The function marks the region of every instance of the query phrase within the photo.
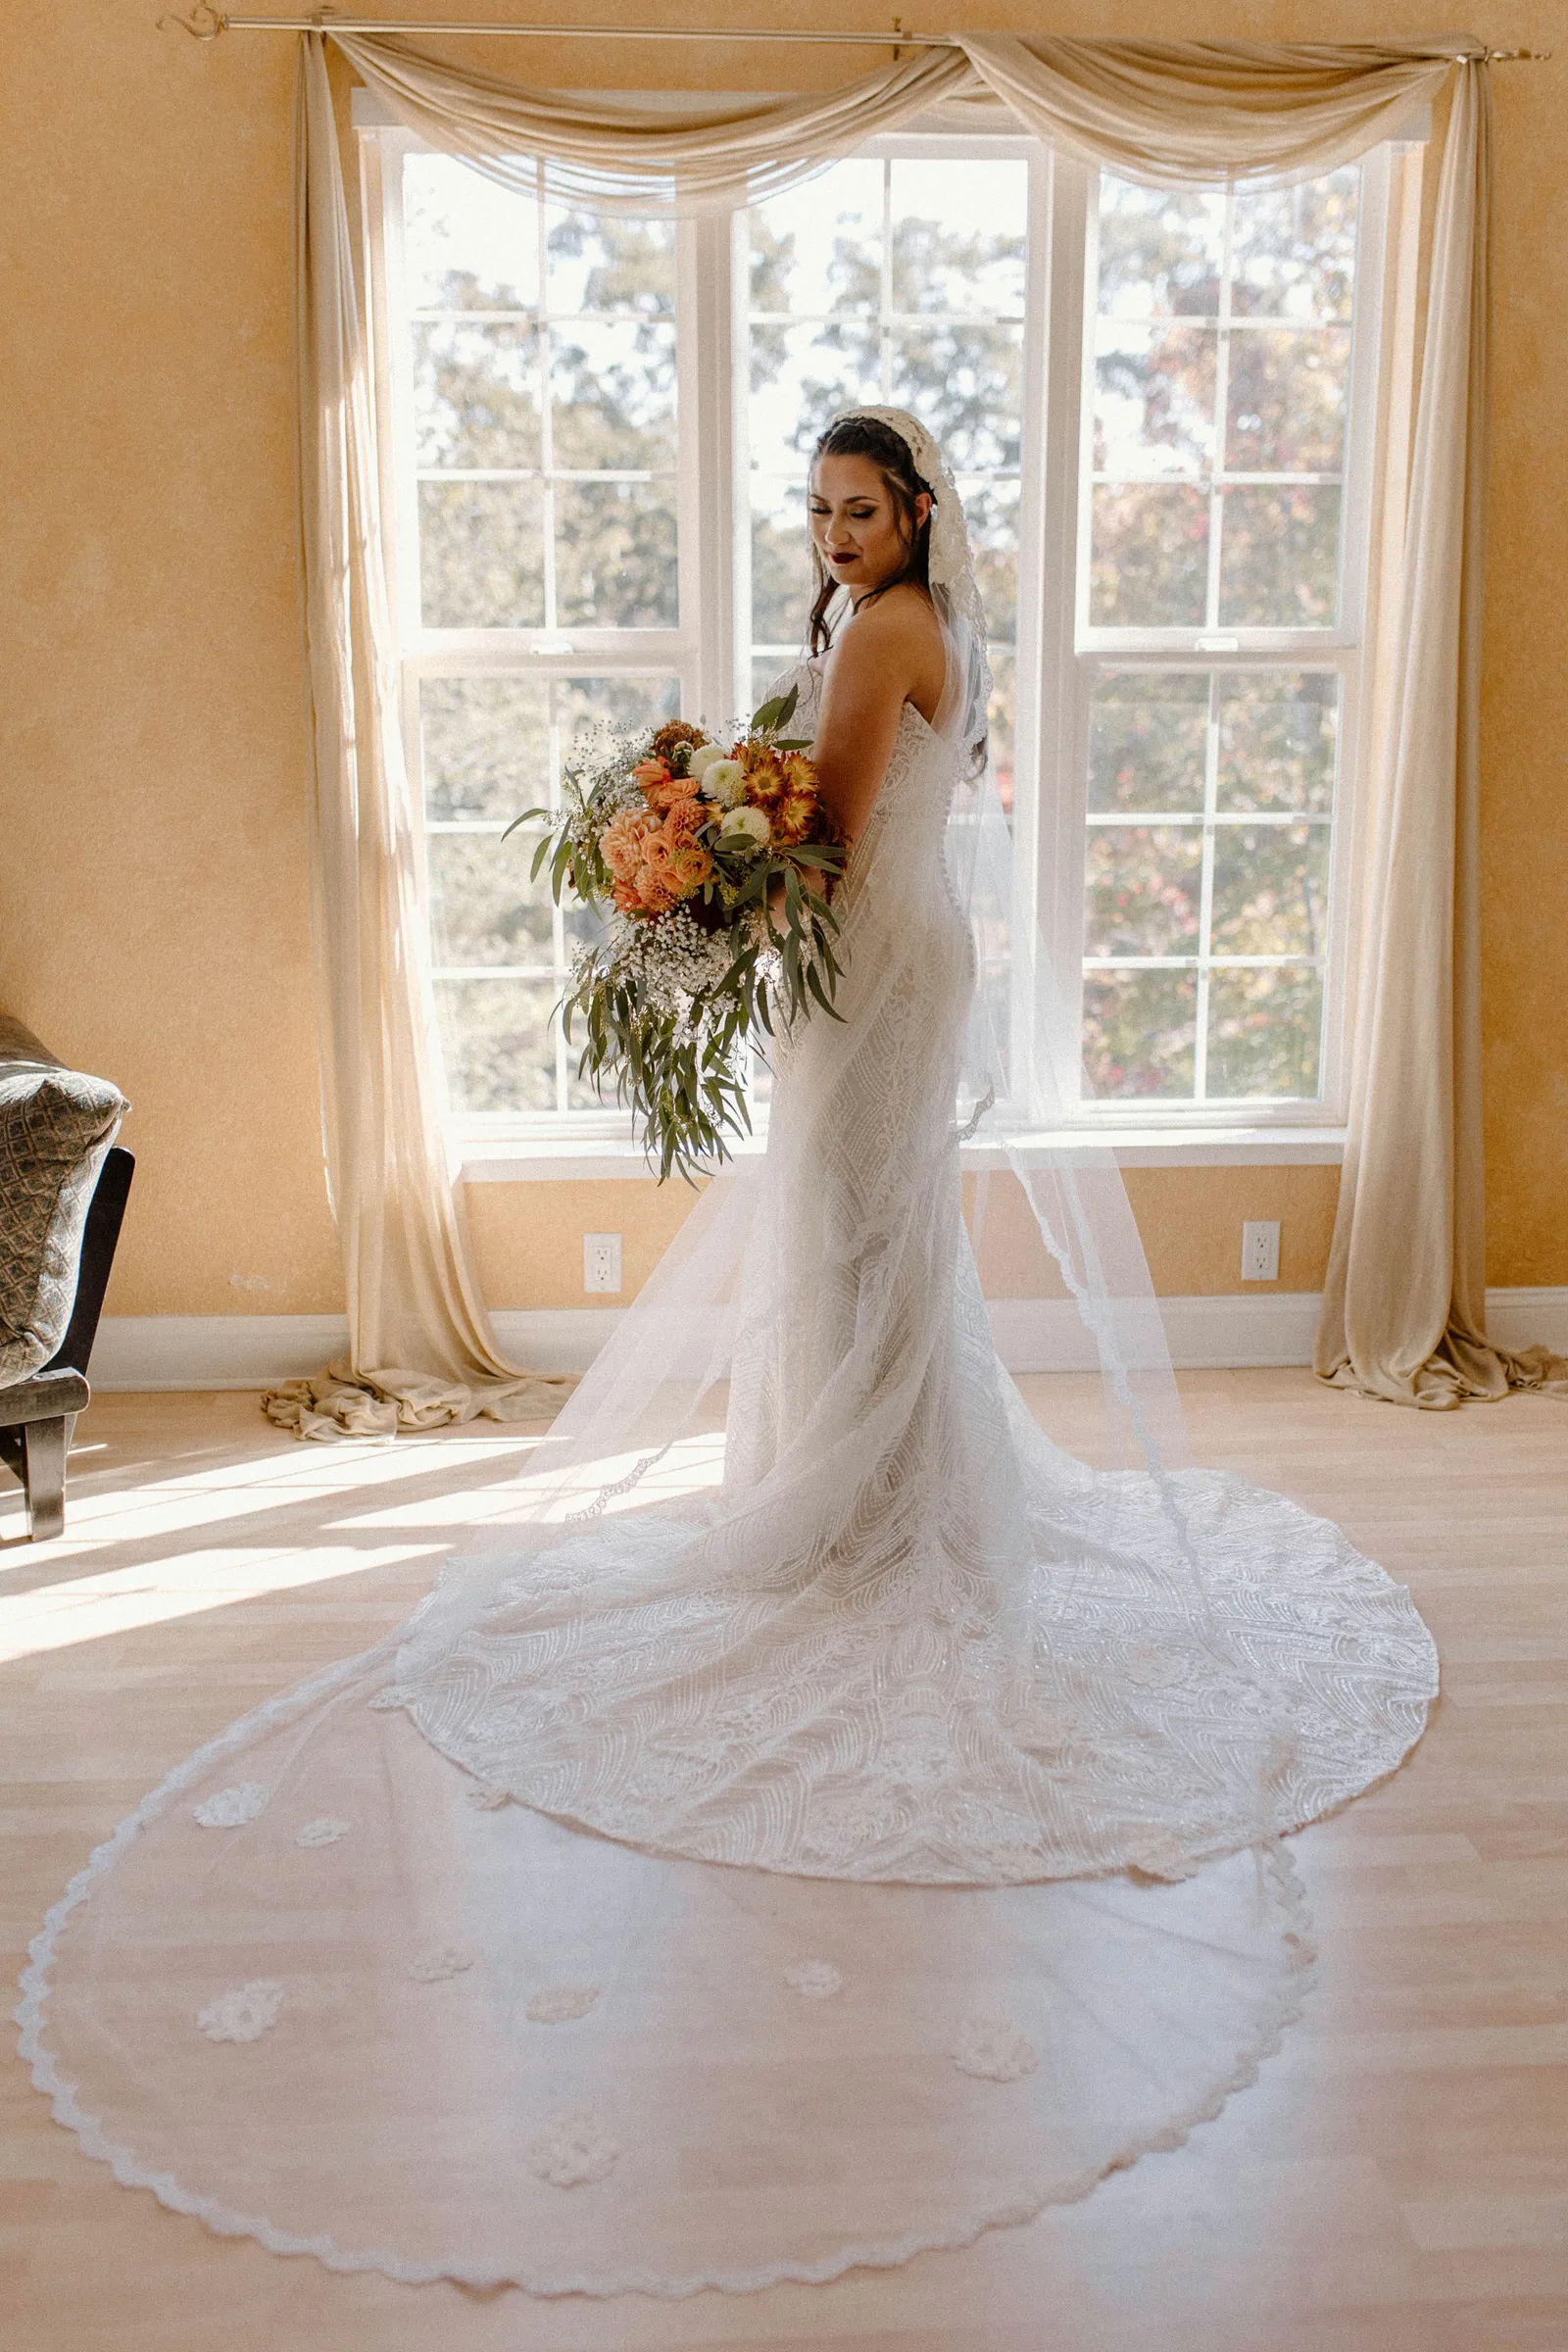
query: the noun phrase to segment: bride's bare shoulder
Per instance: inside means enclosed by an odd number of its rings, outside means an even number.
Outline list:
[[[913,585],[902,584],[864,603],[834,644],[830,664],[842,683],[878,681],[900,701],[910,700],[929,717],[942,691],[945,660],[941,629],[929,598]]]

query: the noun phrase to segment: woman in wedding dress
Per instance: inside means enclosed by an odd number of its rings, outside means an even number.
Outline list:
[[[766,1150],[717,1177],[494,1523],[397,1635],[239,1722],[167,1778],[71,1887],[35,1945],[19,2016],[37,2081],[88,2150],[178,2210],[335,2266],[564,2291],[740,2289],[901,2260],[1084,2193],[1106,2169],[1177,2140],[1250,2077],[1298,2003],[1308,1949],[1285,1837],[1391,1772],[1419,1736],[1436,1684],[1434,1649],[1407,1596],[1328,1524],[1232,1476],[1176,1468],[1161,1450],[1094,1214],[1094,1172],[1017,1168],[1141,1448],[1134,1467],[1095,1471],[1044,1436],[998,1358],[960,1208],[959,1138],[1031,1089],[1000,1067],[975,863],[952,829],[984,770],[985,631],[957,492],[929,434],[900,410],[841,417],[812,461],[813,653],[789,678],[850,857],[836,899],[846,969],[838,1011],[804,1023],[778,1052]]]

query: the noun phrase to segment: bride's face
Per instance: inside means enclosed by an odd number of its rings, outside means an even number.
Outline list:
[[[877,464],[865,456],[826,455],[812,468],[808,501],[810,533],[829,577],[848,587],[857,601],[904,567],[910,543],[898,504]],[[915,527],[923,523],[931,509],[931,498],[922,492],[915,501]]]

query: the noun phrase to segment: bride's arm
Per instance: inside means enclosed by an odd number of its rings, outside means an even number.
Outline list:
[[[939,628],[928,602],[917,591],[900,589],[867,605],[844,631],[827,661],[812,754],[825,808],[846,844],[853,844],[865,825],[880,789],[895,743],[904,702],[912,700],[927,717],[933,716],[942,689],[944,659]]]

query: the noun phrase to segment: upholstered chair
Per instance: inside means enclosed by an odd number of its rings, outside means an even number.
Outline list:
[[[66,1465],[74,1420],[89,1398],[87,1365],[133,1168],[132,1155],[113,1146],[127,1105],[120,1090],[105,1080],[68,1069],[20,1023],[0,1013],[0,1456],[25,1487],[30,1537],[40,1540],[63,1532]]]

